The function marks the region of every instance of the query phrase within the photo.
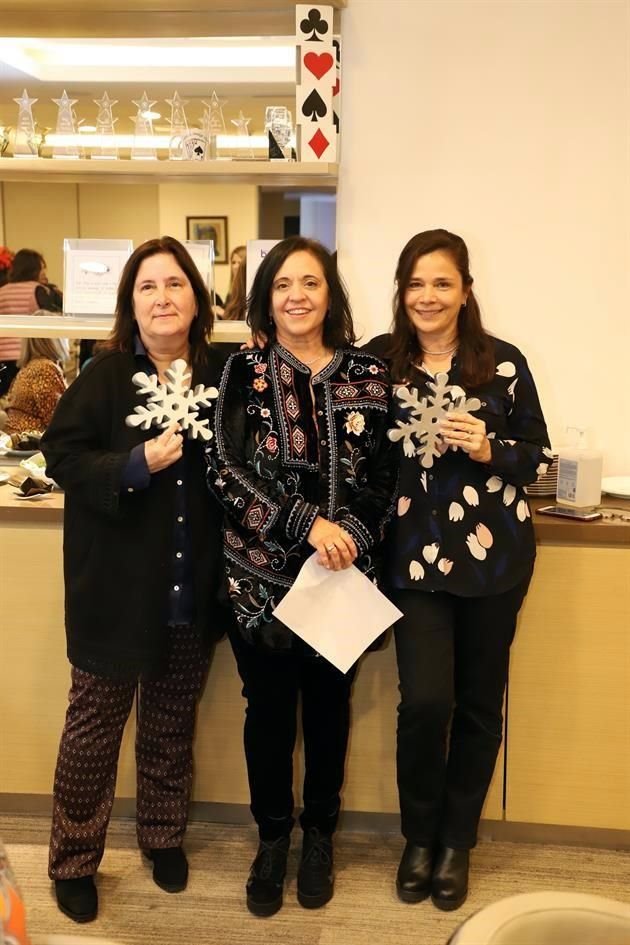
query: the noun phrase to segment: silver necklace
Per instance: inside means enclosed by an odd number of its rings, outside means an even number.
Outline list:
[[[308,361],[301,358],[299,360],[306,366],[310,366],[320,360],[327,356],[328,352],[324,352],[324,353]]]
[[[440,351],[423,349],[423,355],[438,355],[438,356],[450,354],[456,350],[458,346],[457,342],[453,345],[445,350]]]

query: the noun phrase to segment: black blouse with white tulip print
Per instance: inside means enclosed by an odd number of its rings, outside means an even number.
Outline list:
[[[536,388],[525,358],[515,346],[494,338],[496,372],[491,381],[473,390],[463,391],[456,356],[448,373],[448,384],[456,387],[451,396],[477,397],[482,404],[472,415],[484,421],[491,448],[490,463],[475,462],[461,449],[445,449],[426,470],[417,456],[399,442],[400,476],[397,514],[391,526],[388,583],[397,588],[448,592],[457,596],[472,597],[500,594],[526,577],[535,556],[535,540],[528,502],[523,487],[545,471],[551,462],[550,443]],[[414,368],[408,387],[417,389],[419,397],[431,395],[432,374]],[[398,397],[394,398],[394,419],[409,423],[409,410]],[[375,344],[373,349],[376,353],[382,345]]]

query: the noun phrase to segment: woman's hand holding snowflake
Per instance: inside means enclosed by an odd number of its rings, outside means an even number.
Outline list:
[[[149,472],[153,474],[167,468],[180,459],[183,452],[183,438],[181,434],[179,424],[172,424],[163,433],[144,443],[145,458]]]
[[[491,446],[486,434],[486,427],[484,421],[473,416],[469,413],[460,413],[454,412],[448,414],[441,422],[440,426],[443,442],[450,446],[458,447],[468,454],[472,460],[483,463],[488,463],[491,459]]]

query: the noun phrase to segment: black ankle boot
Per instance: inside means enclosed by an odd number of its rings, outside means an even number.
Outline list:
[[[273,841],[261,841],[255,859],[252,864],[246,886],[247,900],[247,907],[254,915],[266,917],[274,914],[281,908],[283,900],[283,888],[286,871],[290,838],[286,836]]]
[[[170,848],[155,848],[143,850],[144,855],[153,862],[153,881],[166,892],[173,893],[181,892],[186,888],[188,879],[188,865],[186,857],[181,847],[172,847]]]
[[[333,850],[332,835],[322,833],[315,827],[310,827],[304,834],[301,860],[298,871],[297,882],[297,895],[298,901],[304,908],[318,908],[324,905],[332,898],[334,889],[333,868]]]
[[[433,848],[415,845],[411,841],[407,841],[398,870],[396,884],[398,896],[402,901],[412,903],[420,902],[428,897],[431,891],[433,860]]]
[[[55,880],[55,890],[58,907],[64,914],[76,922],[81,923],[92,921],[96,918],[98,909],[98,900],[94,877],[90,876],[60,880]]]
[[[432,902],[438,908],[445,911],[450,911],[458,908],[465,902],[468,892],[469,850],[444,847],[439,850],[433,874],[431,892]]]

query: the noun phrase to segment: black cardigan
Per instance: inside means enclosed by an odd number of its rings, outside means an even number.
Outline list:
[[[94,358],[62,397],[41,443],[49,474],[65,491],[64,543],[65,607],[68,658],[76,667],[95,674],[121,679],[160,672],[167,652],[169,579],[172,572],[174,530],[173,511],[178,469],[185,463],[186,494],[193,566],[195,625],[207,647],[226,629],[227,611],[218,604],[222,582],[221,526],[222,513],[204,485],[203,441],[185,440],[184,456],[178,463],[151,476],[147,489],[121,491],[121,476],[134,446],[157,435],[155,426],[146,431],[126,426],[125,419],[142,400],[130,379],[141,367],[133,353],[106,352]],[[192,384],[218,385],[223,359],[215,350],[209,348],[207,365],[193,369]]]

